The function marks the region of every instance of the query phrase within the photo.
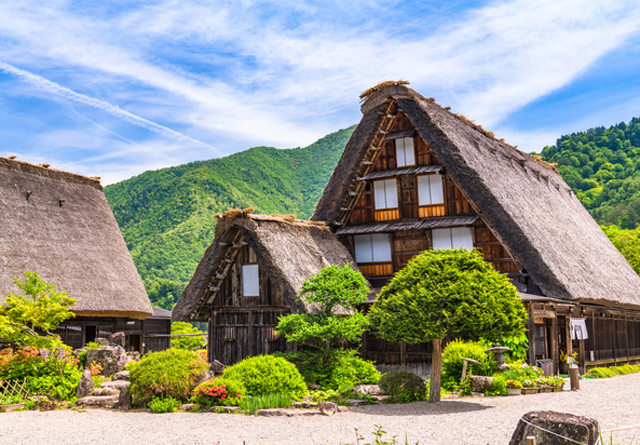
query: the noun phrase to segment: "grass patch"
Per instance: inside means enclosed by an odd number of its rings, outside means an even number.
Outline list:
[[[289,393],[271,393],[243,398],[240,402],[240,406],[241,410],[249,414],[254,414],[258,409],[281,408],[285,408],[293,405],[293,396]]]
[[[632,374],[640,372],[640,365],[634,365],[624,364],[626,365],[611,367],[599,367],[590,369],[584,376],[586,378],[610,378],[614,377],[618,375],[625,375]]]

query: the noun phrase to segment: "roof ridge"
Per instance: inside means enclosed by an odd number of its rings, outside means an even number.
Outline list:
[[[99,184],[102,178],[98,176],[91,177],[68,171],[53,168],[49,168],[50,164],[46,163],[36,164],[21,160],[16,159],[16,156],[12,156],[4,157],[0,156],[0,159],[7,161],[8,163],[12,163],[29,167],[30,168],[39,169],[45,171],[59,173],[79,178],[87,179],[93,181],[97,182]]]

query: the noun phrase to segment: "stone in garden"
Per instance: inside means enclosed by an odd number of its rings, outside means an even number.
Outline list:
[[[518,423],[510,442],[509,445],[526,445],[528,436],[535,436],[538,444],[556,444],[560,445],[578,443],[589,445],[595,445],[599,439],[599,428],[597,420],[588,417],[550,411],[533,411],[523,415]],[[552,434],[543,430],[550,431],[557,434]],[[567,438],[563,440],[560,436]]]
[[[125,409],[125,410],[130,408],[132,401],[130,393],[129,395],[128,387],[119,387],[120,391],[118,401],[118,407],[121,409]]]
[[[107,387],[101,387],[97,388],[94,388],[90,394],[92,396],[118,396],[120,391],[118,389]]]
[[[338,413],[342,413],[350,411],[349,410],[347,406],[338,405],[337,410]]]
[[[312,383],[306,383],[308,390],[313,391],[321,391],[322,389],[322,387],[320,385]]]
[[[210,364],[210,369],[213,373],[217,375],[222,374],[226,366],[217,360],[215,360]]]
[[[333,402],[318,402],[318,407],[321,413],[328,416],[333,415],[337,410],[337,404]]]
[[[97,338],[95,340],[96,344],[97,343],[102,347],[106,347],[110,346],[110,344],[109,340],[101,337]]]
[[[84,370],[77,389],[77,398],[80,399],[90,394],[94,387],[94,383],[91,374],[88,370]]]
[[[354,392],[358,394],[381,395],[386,395],[387,393],[383,390],[381,389],[379,385],[356,385],[354,388]]]
[[[205,382],[214,378],[215,375],[213,371],[209,370],[210,371],[206,371],[202,374],[201,374],[199,378],[195,380],[195,382],[192,387],[192,389],[196,388],[196,387]]]
[[[87,396],[77,400],[77,405],[82,405],[92,407],[111,407],[119,403],[119,396]]]
[[[305,409],[309,408],[310,404],[306,401],[302,401],[300,402],[295,402],[294,404],[294,408],[301,409]]]
[[[345,402],[349,403],[352,406],[363,406],[368,405],[368,402],[366,400],[360,399],[345,399]]]
[[[124,370],[126,371],[121,371],[114,374],[113,376],[113,380],[123,380],[128,381],[130,378],[130,371],[128,371]]]
[[[486,390],[490,390],[492,385],[493,378],[484,376],[474,376],[470,376],[472,390],[476,392],[482,392]]]
[[[283,416],[287,416],[287,410],[280,408],[272,408],[270,409],[263,409],[257,410],[255,411],[255,415],[259,416],[272,417]]]
[[[502,347],[497,344],[499,343],[494,343],[493,347],[484,351],[487,353],[493,353],[496,364],[495,370],[502,371],[510,369],[510,366],[505,364],[505,357],[504,353],[511,350],[507,347]]]
[[[96,363],[102,365],[102,375],[106,376],[110,376],[118,371],[118,358],[115,352],[115,350],[119,348],[107,347],[97,349],[87,349],[86,363],[88,367],[91,363]]]
[[[131,385],[131,381],[121,380],[114,380],[110,382],[105,382],[101,384],[101,387],[106,388],[111,388],[119,390],[122,388],[127,388]]]
[[[188,403],[186,404],[182,404],[180,408],[180,410],[187,411],[193,410],[196,405],[197,404],[192,403]]]
[[[117,345],[123,348],[124,350],[125,346],[126,338],[124,332],[117,332],[111,335],[110,335],[108,339],[109,343]]]

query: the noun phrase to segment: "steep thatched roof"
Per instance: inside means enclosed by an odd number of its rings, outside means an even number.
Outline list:
[[[37,271],[45,281],[56,285],[58,290],[66,292],[78,301],[72,309],[78,316],[102,316],[146,318],[153,313],[148,297],[98,180],[6,158],[0,158],[0,218],[2,229],[0,236],[0,302],[10,291],[19,292],[11,278],[22,277],[24,270]]]
[[[246,242],[254,251],[260,264],[269,276],[278,292],[293,311],[303,311],[308,309],[295,298],[305,279],[318,273],[324,267],[335,264],[340,265],[354,262],[348,250],[338,240],[336,236],[322,223],[297,220],[291,215],[284,216],[272,215],[255,215],[245,211],[231,211],[219,216],[214,241],[206,251],[196,270],[194,275],[173,310],[173,319],[187,321],[208,320],[208,313],[200,312],[206,303],[214,300],[216,291],[211,289],[212,283],[217,275],[220,280],[225,267],[224,258],[234,258],[232,250],[242,242]]]
[[[434,102],[401,85],[391,85],[367,96],[362,106],[363,119],[354,132],[317,206],[312,220],[324,221],[331,225],[337,221],[367,150],[379,133],[382,122],[388,115],[390,105],[405,113],[418,132],[477,209],[482,217],[509,249],[518,265],[528,273],[547,297],[620,307],[640,309],[640,278],[616,249],[562,179],[554,167],[512,147],[463,117],[447,111]]]

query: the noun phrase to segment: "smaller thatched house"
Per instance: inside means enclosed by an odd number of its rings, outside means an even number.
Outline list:
[[[151,316],[153,312],[147,294],[104,194],[98,178],[91,178],[48,168],[47,164],[37,165],[6,158],[0,158],[0,223],[3,229],[0,235],[0,302],[10,291],[19,292],[11,279],[16,277],[21,278],[25,270],[37,271],[44,280],[76,299],[77,303],[71,308],[77,317],[64,323],[58,331],[63,340],[73,347],[80,347],[98,337],[107,337],[112,333],[124,330],[127,334],[127,343],[130,348],[141,350],[143,331],[135,328],[136,323]]]
[[[353,257],[324,224],[301,221],[292,216],[277,216],[255,215],[247,211],[231,211],[219,216],[214,241],[206,251],[191,280],[173,310],[173,321],[209,321],[209,360],[216,359],[226,364],[235,363],[248,356],[286,350],[286,341],[273,335],[280,316],[308,310],[296,297],[305,280],[327,266],[353,263]]]

